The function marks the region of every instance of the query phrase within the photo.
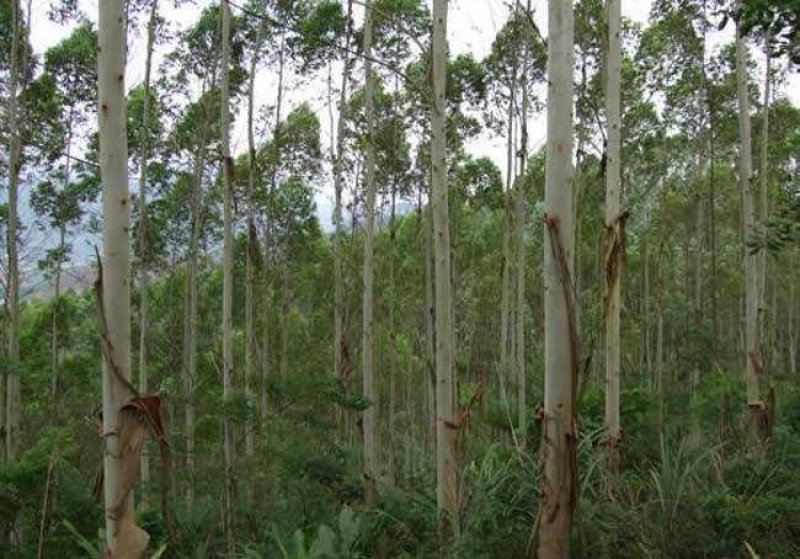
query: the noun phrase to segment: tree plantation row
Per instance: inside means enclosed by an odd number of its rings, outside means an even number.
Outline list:
[[[222,0],[205,2],[9,0],[0,4],[1,181],[4,315],[0,364],[0,557],[264,557],[667,558],[800,556],[800,389],[797,385],[800,246],[800,111],[797,94],[798,0],[500,1],[425,0]]]

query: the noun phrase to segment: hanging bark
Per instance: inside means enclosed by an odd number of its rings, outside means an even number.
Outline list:
[[[374,79],[371,62],[372,52],[373,17],[371,0],[367,0],[365,7],[365,16],[363,45],[365,73],[365,116],[367,124],[365,175],[365,231],[362,310],[363,316],[362,336],[363,372],[363,396],[369,404],[363,415],[363,453],[365,484],[365,501],[368,507],[377,506],[377,481],[378,463],[377,430],[378,404],[377,385],[374,368],[374,352],[375,348],[374,335],[373,287],[375,178],[374,115]]]
[[[232,318],[233,296],[233,253],[234,249],[233,226],[233,178],[234,166],[230,151],[230,111],[229,107],[230,41],[230,8],[228,0],[221,0],[222,23],[221,84],[221,140],[223,200],[223,267],[222,324],[223,376],[223,399],[227,404],[231,401],[233,394],[233,329]],[[226,412],[223,423],[225,474],[225,528],[227,544],[229,554],[233,554],[235,547],[234,522],[234,475],[235,447],[233,419]]]
[[[761,341],[759,336],[760,328],[759,305],[758,256],[745,248],[744,262],[745,274],[745,328],[747,403],[745,412],[749,446],[752,453],[759,454],[767,435],[767,414],[766,403],[760,397],[760,385],[763,372],[763,355]],[[755,216],[753,186],[751,130],[749,108],[746,40],[742,34],[741,28],[737,25],[736,50],[736,68],[739,116],[740,149],[739,158],[739,178],[742,195],[743,240],[745,245],[755,231]]]
[[[538,516],[538,554],[549,559],[569,557],[570,531],[576,491],[576,453],[577,431],[574,414],[574,402],[578,360],[574,291],[572,281],[574,229],[573,224],[572,160],[573,150],[573,45],[574,25],[572,3],[551,2],[548,9],[548,82],[547,145],[545,200],[544,287],[545,329],[545,387],[542,413],[541,476],[541,497]]]
[[[437,505],[440,516],[440,529],[443,541],[448,541],[450,533],[450,520],[454,521],[459,509],[459,497],[456,454],[457,432],[454,395],[456,384],[454,364],[454,335],[452,326],[451,253],[448,208],[446,145],[446,101],[445,97],[447,53],[447,0],[433,0],[432,66],[431,167],[435,296],[437,443]]]
[[[110,0],[99,3],[98,46],[98,112],[101,176],[104,193],[104,264],[102,272],[102,284],[101,331],[104,341],[103,392],[104,481],[106,532],[105,536],[106,554],[113,559],[141,557],[149,539],[148,535],[134,524],[131,489],[138,472],[131,477],[129,470],[131,461],[138,470],[139,455],[128,451],[131,438],[122,409],[126,401],[132,394],[130,382],[131,371],[130,356],[131,335],[130,328],[130,254],[129,243],[130,197],[128,189],[127,168],[128,163],[124,72],[125,68],[125,9],[123,0]]]
[[[148,391],[147,345],[148,335],[148,291],[149,287],[148,252],[148,204],[147,200],[148,190],[148,173],[150,146],[150,132],[149,127],[151,104],[151,79],[152,59],[155,36],[155,28],[157,20],[158,0],[152,0],[147,29],[147,46],[143,87],[144,93],[142,125],[139,131],[140,153],[139,197],[140,224],[139,229],[139,327],[139,391],[145,395]],[[148,487],[150,476],[150,468],[149,457],[145,448],[141,460],[141,478],[143,489],[140,505],[144,508],[149,507]]]

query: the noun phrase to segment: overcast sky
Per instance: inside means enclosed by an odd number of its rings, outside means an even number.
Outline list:
[[[508,13],[508,0],[449,0],[448,37],[451,50],[454,54],[470,52],[478,59],[486,57],[494,37],[505,21]],[[330,125],[326,102],[326,87],[320,85],[322,77],[309,84],[292,79],[288,84],[290,108],[306,101],[316,111],[321,121],[324,146],[328,146]],[[70,30],[50,22],[46,15],[50,0],[33,0],[32,42],[35,52],[40,55],[69,34]],[[126,81],[129,87],[141,82],[144,71],[145,40],[141,35],[129,38],[129,55]],[[161,2],[162,15],[180,29],[192,24],[202,8],[211,2],[200,0],[175,9],[170,2]],[[483,134],[467,146],[474,155],[489,155],[505,172],[505,139]],[[646,23],[651,5],[650,0],[622,0],[623,16],[637,22]],[[325,179],[318,192],[317,201],[320,218],[324,227],[329,225],[333,195],[329,182]],[[276,86],[275,76],[267,70],[261,70],[257,83],[256,98],[267,104],[273,99]],[[530,147],[533,152],[544,144],[545,136],[544,114],[531,115],[530,134]],[[242,152],[246,147],[246,130],[243,116],[245,111],[241,110],[231,135],[233,152]],[[796,104],[800,104],[800,79],[796,71],[778,92],[789,95]],[[546,0],[532,0],[536,22],[543,34],[547,35]],[[721,34],[714,34],[709,40],[709,50],[713,51],[719,45],[732,39],[731,25]],[[79,0],[80,9],[95,22],[97,17],[97,0]],[[160,59],[173,45],[160,45],[156,60]]]

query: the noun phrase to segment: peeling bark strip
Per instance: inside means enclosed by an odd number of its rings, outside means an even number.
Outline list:
[[[116,524],[117,550],[116,555],[106,549],[106,557],[140,557],[150,539],[147,533],[136,526],[129,509],[130,496],[140,472],[142,451],[145,436],[148,430],[160,446],[162,466],[162,498],[166,499],[169,492],[170,444],[163,422],[161,411],[162,399],[160,395],[141,395],[125,376],[114,358],[114,349],[109,336],[103,292],[103,268],[99,253],[96,253],[98,272],[93,288],[95,302],[98,313],[98,326],[104,363],[107,368],[132,397],[120,408],[116,431],[102,431],[102,437],[116,437],[116,451],[106,450],[118,463],[117,491],[111,507],[106,499],[106,516]],[[131,554],[125,555],[120,549],[128,549]]]
[[[572,395],[574,403],[577,392],[578,369],[580,350],[580,342],[577,329],[575,293],[575,287],[572,279],[566,254],[563,248],[559,232],[559,219],[556,217],[544,216],[553,256],[558,264],[561,285],[563,290],[568,312],[569,341],[572,360]]]
[[[611,294],[616,285],[620,282],[621,278],[624,261],[626,233],[625,230],[625,223],[630,213],[625,211],[616,218],[610,226],[606,226],[605,231],[604,266],[606,285],[603,298],[604,312],[608,313]]]

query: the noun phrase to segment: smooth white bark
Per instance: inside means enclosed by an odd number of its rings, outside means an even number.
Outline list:
[[[103,185],[104,236],[103,296],[106,327],[109,345],[103,369],[104,494],[106,525],[106,548],[113,559],[141,557],[149,537],[133,523],[132,493],[123,488],[123,461],[119,453],[120,408],[131,395],[126,385],[131,376],[130,273],[130,199],[127,172],[128,154],[126,124],[125,69],[126,35],[124,0],[107,0],[99,3],[98,40],[98,115],[101,177]]]
[[[569,303],[573,285],[566,285],[565,270],[572,272],[574,231],[572,220],[573,212],[573,54],[574,23],[572,2],[550,2],[548,10],[548,82],[547,146],[545,197],[545,241],[544,246],[545,378],[541,452],[543,460],[538,533],[539,537],[539,557],[568,559],[575,486],[574,460],[577,433],[574,421],[574,388],[576,367],[574,342],[575,328],[574,306]],[[554,236],[561,246],[554,246]]]

